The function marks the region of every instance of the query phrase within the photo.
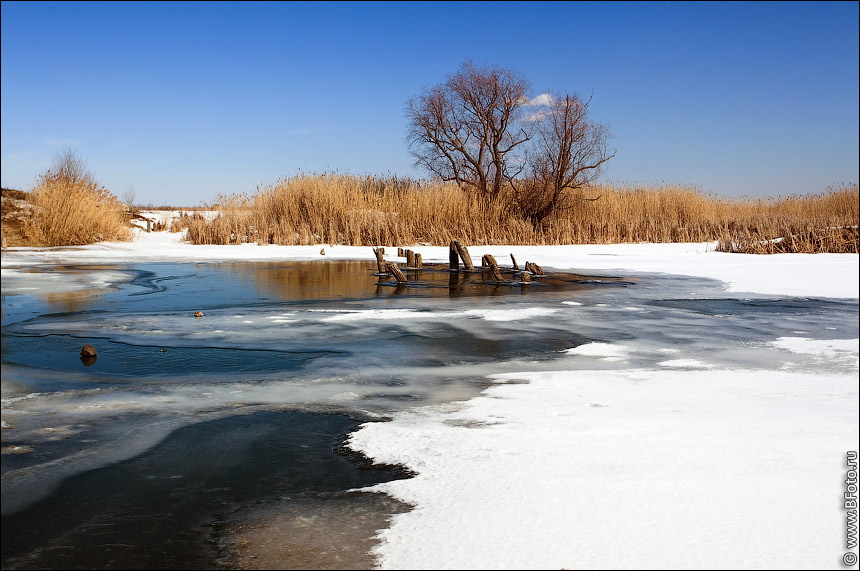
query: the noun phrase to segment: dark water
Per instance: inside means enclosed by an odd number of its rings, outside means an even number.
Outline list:
[[[195,424],[177,429],[159,445],[131,459],[68,478],[54,493],[23,511],[2,517],[2,559],[4,568],[103,569],[216,569],[220,554],[211,539],[232,512],[259,499],[299,493],[338,492],[404,476],[396,468],[367,468],[335,450],[344,436],[358,424],[344,416],[288,412],[262,412]]]
[[[346,434],[360,422],[379,420],[403,408],[469,399],[487,386],[487,374],[555,367],[566,350],[589,342],[620,343],[635,349],[626,362],[564,360],[564,368],[657,367],[674,353],[726,367],[840,367],[838,361],[810,363],[769,345],[780,336],[842,339],[858,337],[857,305],[836,300],[728,296],[718,282],[673,276],[584,275],[554,272],[528,285],[494,283],[482,272],[452,274],[440,266],[408,271],[409,283],[401,286],[375,274],[375,261],[119,265],[110,267],[54,266],[36,270],[64,275],[107,270],[126,276],[120,286],[66,294],[3,296],[2,325],[3,416],[2,568],[83,568],[200,569],[239,565],[247,542],[258,549],[259,565],[355,568],[372,566],[367,543],[389,514],[406,508],[347,490],[406,476],[391,467],[373,468],[341,448]],[[264,529],[296,537],[290,553],[302,553],[289,562],[273,557]],[[84,364],[78,353],[87,342],[99,350],[96,361]],[[315,521],[309,533],[296,523]],[[330,513],[324,525],[313,518]]]

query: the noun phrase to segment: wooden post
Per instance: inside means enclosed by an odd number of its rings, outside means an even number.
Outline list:
[[[529,272],[527,271],[523,271],[520,276],[521,280],[520,280],[522,284],[529,284],[531,281],[531,277]]]
[[[384,248],[373,248],[373,251],[376,257],[377,263],[378,273],[383,274],[388,273],[383,256],[384,252]]]
[[[461,244],[457,241],[453,242],[457,250],[466,270],[469,271],[474,271],[474,266],[471,259],[470,255],[467,249]]]
[[[406,250],[405,253],[407,262],[406,263],[407,268],[412,268],[416,267],[415,262],[415,255],[413,251],[411,250]]]
[[[423,266],[422,257],[423,256],[419,253],[415,253],[415,267],[420,268]]]
[[[402,247],[398,247],[398,257],[403,257],[404,255],[404,250]]]
[[[525,269],[535,275],[545,275],[545,274],[541,267],[535,263],[530,262],[526,262]]]
[[[493,277],[496,281],[505,281],[499,270],[498,264],[495,259],[492,255],[487,254],[482,257],[487,263],[491,270]]]
[[[459,255],[457,250],[455,241],[451,241],[449,245],[449,270],[457,271],[459,268]]]
[[[152,221],[149,219],[146,220],[147,226],[146,232],[151,232],[152,225]]]
[[[510,255],[513,265],[513,269],[515,270],[519,270],[516,260],[512,252]]]
[[[387,261],[386,266],[388,273],[395,277],[396,281],[399,283],[407,283],[408,280],[396,264],[388,262]]]

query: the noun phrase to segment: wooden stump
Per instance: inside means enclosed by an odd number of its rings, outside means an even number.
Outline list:
[[[422,255],[419,253],[415,253],[415,267],[420,269],[423,265],[422,259]]]
[[[449,247],[449,270],[459,270],[459,256],[458,251],[455,244],[455,241],[451,241]]]
[[[513,265],[513,269],[515,270],[519,270],[516,260],[512,252],[510,255]]]
[[[386,265],[387,271],[395,278],[398,283],[407,283],[408,280],[396,264],[388,262]]]
[[[404,255],[404,250],[402,247],[398,247],[398,257],[403,257]]]
[[[499,267],[495,259],[492,255],[487,254],[483,256],[483,261],[486,261],[487,266],[490,268],[493,275],[493,278],[497,281],[505,281],[499,270]]]
[[[521,283],[525,285],[531,283],[531,276],[529,272],[525,271],[523,271],[520,276],[520,279]]]
[[[501,281],[505,281],[499,270],[498,266],[491,266],[491,271],[495,280],[501,282]]]
[[[525,269],[530,272],[534,275],[545,275],[545,274],[541,267],[535,263],[530,262],[526,262]]]
[[[466,270],[469,271],[474,271],[474,266],[471,259],[470,255],[467,249],[461,244],[457,240],[452,243],[454,244]]]
[[[378,273],[385,274],[387,273],[386,263],[383,256],[384,252],[384,248],[373,248],[373,251],[376,257]]]
[[[414,268],[416,267],[415,262],[415,255],[413,251],[411,250],[406,250],[405,253],[407,262],[406,263],[407,268]]]

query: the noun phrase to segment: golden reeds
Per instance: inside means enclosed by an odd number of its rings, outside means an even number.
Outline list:
[[[131,235],[125,208],[117,198],[87,175],[77,175],[57,170],[42,174],[31,194],[31,201],[34,207],[32,214],[24,221],[23,230],[28,244],[40,246],[56,246],[81,245],[101,241],[118,241],[130,239]]]
[[[199,216],[181,221],[193,243],[224,244],[248,242],[286,244],[404,245],[413,244],[447,245],[453,238],[465,244],[602,244],[630,242],[688,242],[719,241],[719,249],[727,251],[857,251],[858,189],[856,184],[817,195],[795,196],[778,200],[766,199],[730,200],[708,195],[690,186],[628,187],[605,185],[591,187],[536,228],[519,216],[508,195],[491,202],[463,191],[454,184],[381,177],[325,174],[296,176],[259,189],[253,194],[218,198],[219,215],[209,223]],[[785,245],[759,248],[750,245],[762,243]]]

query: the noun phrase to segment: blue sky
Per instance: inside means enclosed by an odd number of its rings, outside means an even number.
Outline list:
[[[302,3],[2,2],[2,122],[2,185],[27,190],[63,148],[73,148],[105,186],[119,196],[131,186],[141,204],[193,206],[214,201],[218,194],[240,194],[303,171],[424,176],[407,151],[404,102],[455,72],[465,59],[514,69],[532,82],[533,93],[573,91],[592,96],[591,117],[609,126],[618,155],[608,163],[602,180],[624,184],[691,184],[719,196],[777,196],[825,192],[828,186],[858,182],[858,83],[858,2],[831,3],[461,2]]]

